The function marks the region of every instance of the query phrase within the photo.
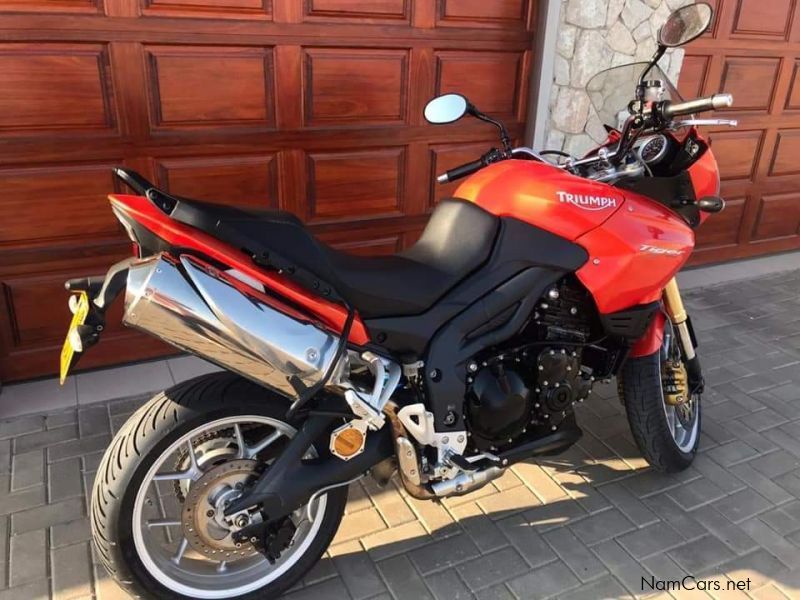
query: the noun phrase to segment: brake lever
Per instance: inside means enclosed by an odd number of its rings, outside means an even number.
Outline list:
[[[676,128],[686,126],[723,126],[738,127],[738,120],[732,119],[685,119],[687,120],[674,121],[671,128]]]

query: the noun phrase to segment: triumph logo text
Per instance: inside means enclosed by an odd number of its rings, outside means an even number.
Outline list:
[[[582,209],[594,211],[617,207],[617,200],[611,197],[586,195],[580,194],[574,194],[562,191],[557,191],[556,193],[561,203],[567,203],[572,204]]]

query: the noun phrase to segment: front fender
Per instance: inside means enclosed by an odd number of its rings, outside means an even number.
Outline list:
[[[633,358],[651,355],[659,350],[662,345],[666,320],[666,316],[663,311],[658,311],[655,315],[643,336],[633,344],[628,356]]]

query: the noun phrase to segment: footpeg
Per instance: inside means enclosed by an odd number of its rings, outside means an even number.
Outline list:
[[[471,461],[462,455],[452,453],[447,455],[447,460],[451,463],[460,468],[462,471],[473,472],[492,467],[501,467],[502,463],[501,459],[487,453],[483,453],[477,460]]]

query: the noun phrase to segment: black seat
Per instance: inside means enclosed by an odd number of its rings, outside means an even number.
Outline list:
[[[279,211],[252,211],[199,203],[190,203],[182,200],[171,215],[177,220],[193,226],[248,252],[261,264],[283,270],[311,289],[326,296],[343,299],[365,318],[381,316],[418,314],[425,311],[449,290],[488,259],[498,227],[498,219],[472,203],[459,200],[445,200],[438,205],[418,242],[406,251],[391,256],[363,257],[340,252],[319,241],[293,214]]]
[[[338,251],[317,240],[297,217],[287,212],[270,210],[260,211],[200,202],[168,195],[152,186],[144,193],[177,221],[197,228],[251,254],[259,264],[282,270],[303,285],[324,296],[345,301],[365,318],[410,315],[422,313],[489,258],[499,227],[499,219],[471,202],[454,199],[444,200],[437,205],[419,241],[407,250],[392,256],[362,257]]]

